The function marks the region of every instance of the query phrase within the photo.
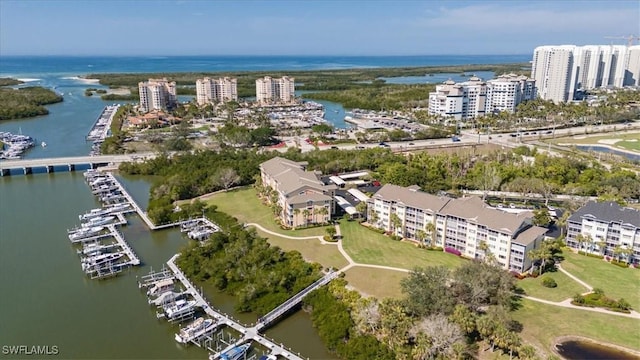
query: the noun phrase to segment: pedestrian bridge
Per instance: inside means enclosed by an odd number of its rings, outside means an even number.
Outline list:
[[[0,161],[0,176],[21,175],[31,174],[35,172],[44,172],[48,173],[92,169],[102,166],[113,165],[117,165],[124,162],[129,162],[147,159],[155,157],[155,153],[137,153],[133,154],[104,155],[88,156],[66,157],[12,160],[6,160]]]

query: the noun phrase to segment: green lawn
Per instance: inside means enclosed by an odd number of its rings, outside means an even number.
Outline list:
[[[289,239],[272,235],[256,229],[258,234],[263,237],[267,238],[270,244],[281,248],[286,251],[290,251],[295,250],[300,252],[304,258],[308,261],[320,263],[322,266],[327,267],[341,268],[347,265],[347,261],[338,250],[337,245],[333,245],[329,244],[325,245],[321,244],[319,240],[316,239],[300,240]]]
[[[257,196],[255,189],[251,188],[244,188],[215,194],[205,199],[201,199],[206,203],[216,205],[218,210],[226,213],[237,218],[240,222],[249,223],[257,223],[269,230],[291,236],[316,236],[325,234],[325,227],[320,227],[307,229],[293,230],[284,230],[274,221],[274,216],[269,207],[261,203]]]
[[[616,147],[620,147],[629,150],[636,151],[640,151],[640,134],[637,134],[638,138],[634,141],[621,141],[616,143],[615,145]]]
[[[512,313],[514,319],[523,324],[523,330],[521,334],[524,340],[549,352],[555,338],[562,336],[575,335],[582,336],[634,349],[640,350],[640,338],[638,334],[640,330],[640,320],[580,310],[559,307],[522,299],[521,308]]]
[[[399,298],[403,297],[400,284],[401,280],[407,277],[408,273],[398,271],[372,268],[360,267],[356,266],[347,270],[345,278],[351,286],[365,296],[372,296],[380,300],[388,297],[395,298]]]
[[[576,254],[566,249],[563,253],[565,260],[561,263],[563,268],[572,274],[593,287],[603,289],[606,295],[615,299],[623,298],[629,302],[634,310],[640,311],[640,270],[629,268],[622,268],[608,263],[603,260]]]
[[[558,302],[572,297],[576,294],[588,291],[585,287],[576,282],[560,271],[555,272],[548,272],[536,278],[527,278],[522,280],[518,280],[517,286],[523,289],[526,295],[542,299]],[[550,277],[554,279],[558,286],[555,288],[547,288],[542,285],[542,279],[545,277]]]
[[[340,222],[341,233],[343,237],[343,247],[355,262],[368,264],[383,265],[407,269],[411,269],[417,266],[432,266],[443,265],[451,267],[459,266],[464,260],[454,255],[438,251],[430,251],[417,248],[413,243],[405,242],[395,241],[384,235],[376,232],[365,227],[354,221],[343,221]]]

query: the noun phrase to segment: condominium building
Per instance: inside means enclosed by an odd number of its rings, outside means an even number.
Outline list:
[[[537,93],[542,99],[562,102],[573,100],[578,90],[588,90],[603,87],[611,87],[616,88],[640,85],[640,46],[608,45],[589,45],[585,46],[564,45],[560,46],[539,46],[534,51],[532,65],[532,78],[536,79]]]
[[[487,81],[486,102],[486,107],[485,111],[487,114],[505,111],[513,113],[521,102],[535,99],[536,94],[535,89],[535,81],[525,76],[520,76],[513,74],[502,75],[494,79]]]
[[[333,184],[326,184],[320,180],[320,173],[312,171],[306,171],[307,162],[296,162],[279,157],[275,157],[265,162],[260,165],[262,184],[266,187],[273,189],[277,195],[278,214],[283,224],[292,227],[297,227],[315,223],[327,223],[335,211],[334,206],[334,197],[337,187]]]
[[[150,79],[146,82],[141,82],[138,84],[139,90],[139,96],[140,102],[139,109],[143,112],[148,112],[154,110],[164,110],[173,108],[177,104],[176,86],[176,82],[170,82],[165,78],[161,79]]]
[[[387,184],[368,200],[368,221],[374,225],[401,237],[416,240],[425,233],[432,237],[432,245],[457,249],[463,256],[474,259],[481,259],[491,253],[497,263],[505,269],[523,272],[531,267],[531,260],[526,254],[539,246],[547,229],[531,225],[532,212],[516,214],[509,213],[488,207],[478,196],[456,199],[445,197],[439,197],[422,192],[417,186],[405,187]],[[429,235],[428,223],[434,224],[434,233]],[[483,247],[484,243],[487,247],[486,253]]]
[[[216,79],[206,77],[202,79],[197,79],[196,84],[196,97],[198,105],[202,105],[213,102],[218,102],[237,101],[238,97],[237,92],[237,79],[227,77]]]
[[[483,116],[487,114],[502,111],[515,111],[516,106],[521,102],[535,98],[535,88],[534,81],[523,76],[518,76],[514,74],[508,74],[486,82],[477,77],[471,77],[467,82],[456,83],[451,80],[446,81],[442,84],[436,86],[436,91],[429,93],[429,114],[453,118],[457,120],[465,120]]]
[[[266,76],[263,78],[256,80],[256,101],[261,104],[271,104],[276,103],[285,104],[292,103],[295,98],[295,89],[294,78],[292,78],[285,76],[281,78],[273,78]]]
[[[464,120],[480,116],[484,116],[485,112],[486,89],[487,89],[486,83],[479,78],[474,76],[469,79],[469,81],[461,83],[456,83],[451,80],[446,81],[442,84],[436,86],[436,91],[429,93],[429,114],[434,115],[439,115],[445,117],[452,117],[457,120]]]
[[[567,222],[566,244],[573,248],[612,257],[616,256],[616,249],[629,251],[629,254],[621,254],[621,259],[640,266],[640,211],[635,209],[621,206],[615,202],[597,202],[591,201],[570,216]],[[581,233],[584,242],[578,241]]]

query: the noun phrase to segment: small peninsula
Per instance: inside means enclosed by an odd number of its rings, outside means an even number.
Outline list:
[[[25,118],[48,114],[50,112],[42,105],[57,103],[63,101],[63,97],[51,90],[39,86],[37,87],[26,87],[17,89],[7,88],[0,88],[0,120],[4,120]]]

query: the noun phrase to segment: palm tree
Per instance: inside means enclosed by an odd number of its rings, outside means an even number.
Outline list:
[[[379,225],[377,225],[379,218],[379,217],[375,209],[371,208],[369,211],[368,217],[367,219],[369,223],[373,226],[377,227]]]
[[[571,215],[569,211],[564,211],[562,215],[558,220],[557,223],[560,228],[561,232],[561,236],[564,236],[564,231],[567,224],[568,219]]]
[[[425,230],[428,234],[429,238],[429,246],[433,246],[435,244],[436,236],[436,228],[434,223],[432,222],[428,222],[425,226]]]
[[[297,220],[299,215],[301,212],[302,211],[298,208],[295,208],[293,212],[294,214],[294,220],[293,222],[294,226],[294,230],[295,228],[296,223],[297,225]]]
[[[417,231],[416,229],[415,235],[416,241],[417,239],[420,244],[424,244],[424,241],[426,237],[426,233],[424,230],[418,229]]]
[[[578,244],[578,251],[580,251],[587,240],[586,241],[586,236],[581,233],[576,236],[575,240]],[[586,256],[586,251],[585,254]]]
[[[326,215],[330,214],[328,208],[323,206],[324,207],[320,207],[319,211],[318,209],[318,214],[322,215],[322,223],[328,222],[327,221]]]
[[[600,241],[596,241],[595,243],[598,248],[598,251],[601,256],[603,257],[606,246],[606,242],[602,240],[598,240]]]
[[[306,227],[308,224],[309,216],[311,213],[312,212],[305,208],[302,212],[304,218],[305,224]]]
[[[397,231],[396,230],[402,226],[402,221],[398,215],[394,213],[393,212],[390,216],[390,222],[392,234],[397,235],[396,233]]]

